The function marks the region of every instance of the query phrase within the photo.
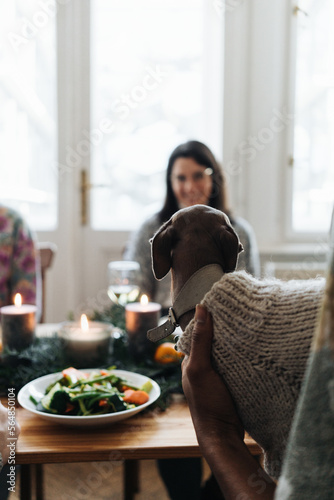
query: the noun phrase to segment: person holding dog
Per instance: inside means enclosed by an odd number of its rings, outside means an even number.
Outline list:
[[[168,220],[180,209],[198,204],[207,205],[224,212],[229,218],[233,227],[238,235],[244,250],[239,256],[238,263],[238,270],[244,269],[256,277],[260,275],[260,265],[259,254],[255,235],[250,225],[246,220],[235,216],[229,208],[225,178],[222,170],[210,149],[204,144],[198,141],[192,140],[176,147],[170,156],[166,173],[166,195],[164,203],[160,211],[145,222],[139,230],[132,234],[123,256],[124,260],[134,260],[139,262],[141,270],[139,286],[142,293],[148,294],[150,300],[161,303],[163,314],[166,314],[171,304],[170,290],[171,286],[170,274],[158,282],[155,278],[152,271],[150,240],[164,222]],[[202,488],[202,464],[201,459],[195,458],[158,460],[159,471],[170,496],[171,500],[180,500],[188,497],[194,500],[201,500],[208,499],[213,500],[222,498],[215,480],[212,476]]]
[[[207,205],[222,211],[227,214],[245,250],[239,255],[238,264],[238,270],[243,269],[257,277],[260,273],[260,262],[256,239],[253,229],[248,222],[240,217],[235,217],[229,206],[225,179],[223,171],[209,148],[199,141],[191,140],[175,148],[169,159],[166,174],[166,197],[161,210],[145,222],[140,229],[132,234],[123,255],[124,260],[134,260],[139,262],[141,268],[140,285],[141,292],[147,294],[151,300],[160,303],[165,314],[171,305],[170,290],[170,275],[158,282],[154,277],[152,270],[150,245],[149,241],[164,222],[180,209],[198,204]]]
[[[182,385],[187,399],[200,448],[218,482],[225,500],[302,500],[309,498],[333,499],[334,487],[334,470],[333,466],[334,452],[334,219],[333,217],[330,243],[331,253],[325,291],[309,357],[285,452],[283,464],[277,486],[270,476],[262,469],[244,444],[244,431],[233,401],[225,382],[212,366],[211,357],[213,330],[212,317],[203,305],[197,305],[190,354],[182,361]]]

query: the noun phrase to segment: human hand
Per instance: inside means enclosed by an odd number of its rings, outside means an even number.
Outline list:
[[[203,455],[217,480],[225,499],[229,500],[254,498],[266,500],[273,500],[275,487],[275,483],[266,475],[255,458],[251,455],[244,442],[244,430],[236,411],[232,398],[223,380],[213,368],[211,364],[211,348],[213,333],[213,325],[211,316],[203,305],[196,306],[194,330],[193,328],[190,356],[186,356],[182,364],[182,381],[184,392],[188,402],[199,445]],[[254,491],[254,485],[259,486],[259,481],[254,481],[261,470],[261,480],[265,487],[260,492]]]
[[[213,333],[213,325],[211,316],[203,305],[197,305],[196,310],[190,355],[186,356],[182,364],[182,385],[191,413],[199,444],[210,446],[208,441],[211,437],[214,439],[219,436],[219,440],[232,434],[243,441],[244,430],[236,411],[232,398],[222,379],[213,368],[211,362],[211,349]]]
[[[18,422],[16,422],[15,427],[14,436],[9,434],[10,430],[7,428],[9,427],[8,422],[8,415],[7,408],[4,407],[0,401],[0,452],[2,456],[2,461],[3,465],[7,463],[10,449],[7,445],[10,440],[19,436],[21,430],[20,426]]]

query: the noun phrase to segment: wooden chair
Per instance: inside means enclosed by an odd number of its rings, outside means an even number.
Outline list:
[[[51,242],[41,242],[36,245],[39,251],[41,268],[42,292],[42,312],[40,322],[43,323],[45,319],[45,305],[46,287],[45,283],[46,279],[46,271],[50,268],[52,264],[57,250],[57,246]]]

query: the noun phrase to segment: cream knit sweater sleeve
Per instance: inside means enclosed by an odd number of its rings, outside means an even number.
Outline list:
[[[212,314],[214,326],[214,335],[212,351],[213,363],[229,388],[246,431],[251,435],[264,450],[266,471],[274,478],[278,478],[296,404],[305,370],[325,283],[325,279],[284,281],[270,279],[258,280],[245,272],[241,271],[224,275],[205,296],[202,302]],[[178,349],[189,354],[193,324],[193,320],[178,341]]]

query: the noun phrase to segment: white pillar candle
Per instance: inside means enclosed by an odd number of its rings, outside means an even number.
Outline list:
[[[36,317],[37,307],[34,305],[26,304],[22,304],[22,298],[20,294],[16,294],[14,300],[15,304],[13,305],[4,306],[0,309],[1,315],[2,339],[3,348],[7,347],[11,349],[19,350],[19,351],[27,347],[32,344],[35,338],[36,322]]]
[[[76,367],[87,368],[92,367],[107,360],[109,351],[112,326],[105,323],[99,322],[88,322],[86,315],[81,315],[81,323],[75,322],[67,322],[63,323],[59,332],[59,336],[64,340],[64,348],[69,360],[74,363]]]
[[[161,315],[161,305],[153,302],[148,302],[147,296],[143,295],[140,302],[130,303],[125,306],[125,317],[126,329],[128,337],[130,353],[139,360],[152,355],[152,357],[155,350],[156,345],[147,339],[147,331],[157,326]]]

